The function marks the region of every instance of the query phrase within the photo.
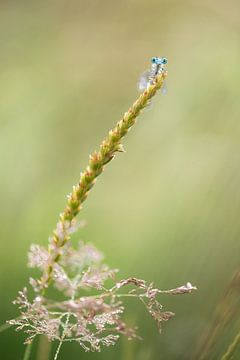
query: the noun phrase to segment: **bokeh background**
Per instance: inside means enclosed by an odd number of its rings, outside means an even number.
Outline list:
[[[137,324],[143,341],[138,342],[121,339],[116,347],[106,348],[100,353],[86,354],[75,344],[64,346],[59,359],[173,360],[182,359],[198,359],[206,349],[205,359],[220,359],[239,327],[239,277],[229,283],[239,267],[240,241],[240,140],[239,107],[240,101],[240,4],[239,0],[221,1],[217,0],[187,1],[128,0],[120,1],[101,0],[85,1],[79,0],[23,1],[1,1],[0,6],[0,163],[1,222],[0,229],[0,323],[17,315],[17,310],[11,303],[17,293],[27,282],[31,272],[26,265],[28,248],[32,242],[45,245],[63,207],[73,184],[78,181],[80,171],[86,165],[89,153],[96,149],[107,132],[128,108],[137,95],[136,85],[140,74],[149,66],[149,59],[156,55],[169,57],[167,95],[158,95],[125,140],[124,145],[127,152],[118,156],[106,169],[86,202],[80,218],[87,220],[87,225],[79,234],[79,239],[92,242],[105,253],[107,264],[120,269],[120,277],[134,276],[155,282],[162,289],[172,288],[190,281],[200,289],[192,295],[161,298],[164,308],[175,312],[177,316],[165,325],[162,335],[157,334],[156,325],[140,304],[129,303],[126,317],[130,324]],[[23,359],[23,336],[10,329],[0,335],[0,359]],[[224,323],[228,323],[217,335],[215,344],[209,351],[202,341],[203,335]],[[31,359],[45,360],[44,355],[35,351]],[[231,321],[224,321],[230,312],[234,315]]]

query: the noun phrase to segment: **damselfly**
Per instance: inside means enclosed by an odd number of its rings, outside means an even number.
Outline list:
[[[138,88],[139,91],[143,91],[149,87],[149,85],[153,84],[155,77],[166,70],[164,65],[166,65],[168,61],[165,57],[152,57],[151,62],[151,68],[144,72],[139,79]],[[162,90],[162,92],[166,93],[166,88],[164,83],[164,86]]]

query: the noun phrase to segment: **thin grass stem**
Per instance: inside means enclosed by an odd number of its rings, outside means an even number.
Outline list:
[[[23,360],[29,360],[30,358],[32,347],[33,342],[32,342],[28,344],[27,343],[25,350]]]
[[[54,356],[54,360],[57,360],[61,347],[63,343],[63,341],[60,341],[58,345],[57,349]]]
[[[37,355],[36,359],[39,360],[48,360],[51,350],[51,343],[47,338],[46,336],[42,335],[39,338],[38,346],[37,351]]]
[[[229,360],[233,359],[234,354],[236,351],[236,350],[240,343],[240,331],[235,337],[233,341],[229,346],[226,352],[222,357],[221,360]]]
[[[196,349],[192,355],[191,359],[205,360],[210,358],[214,348],[225,330],[230,323],[237,316],[240,304],[239,290],[240,280],[240,272],[238,269],[234,274],[225,291],[221,299],[218,303],[216,307],[214,312],[212,321],[207,329],[203,333],[202,338],[201,336]]]

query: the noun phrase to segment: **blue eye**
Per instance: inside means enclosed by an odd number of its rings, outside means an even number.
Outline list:
[[[163,57],[164,58],[160,57],[152,57],[151,62],[153,63],[151,64],[163,65],[167,64],[168,61],[167,58]]]
[[[160,57],[152,57],[151,61],[152,63],[153,64],[162,65],[160,64],[164,65],[168,63],[168,62],[167,58],[163,57],[162,58]]]

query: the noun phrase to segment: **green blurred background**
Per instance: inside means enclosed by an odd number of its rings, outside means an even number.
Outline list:
[[[104,349],[101,353],[86,354],[75,344],[64,346],[58,359],[168,360],[198,358],[194,353],[203,334],[216,318],[214,313],[232,277],[239,267],[240,242],[239,212],[240,208],[240,133],[239,116],[240,82],[239,62],[240,56],[240,0],[167,1],[147,0],[103,1],[57,0],[51,1],[1,1],[0,6],[0,162],[1,216],[0,267],[0,323],[17,315],[17,310],[11,303],[17,293],[27,282],[31,272],[26,265],[28,248],[32,242],[45,245],[62,209],[73,184],[78,181],[80,171],[86,165],[89,153],[96,149],[107,132],[128,108],[137,95],[136,84],[140,74],[149,66],[149,59],[154,55],[168,57],[167,96],[158,95],[124,142],[126,153],[118,156],[108,167],[97,183],[86,203],[80,217],[87,220],[87,225],[79,234],[79,239],[92,242],[105,253],[108,265],[121,269],[119,277],[136,276],[153,282],[163,289],[172,288],[190,281],[199,288],[198,292],[190,295],[163,298],[164,309],[176,312],[176,317],[166,324],[162,335],[157,334],[156,325],[140,304],[129,303],[127,318],[131,324],[137,324],[144,340],[136,343],[121,339],[116,347]],[[0,335],[0,359],[22,359],[24,336],[10,329]],[[235,319],[219,334],[216,344],[205,358],[218,360],[231,341],[239,325],[239,313],[233,309]],[[239,300],[239,284],[231,299],[224,298],[223,307],[228,309]]]

